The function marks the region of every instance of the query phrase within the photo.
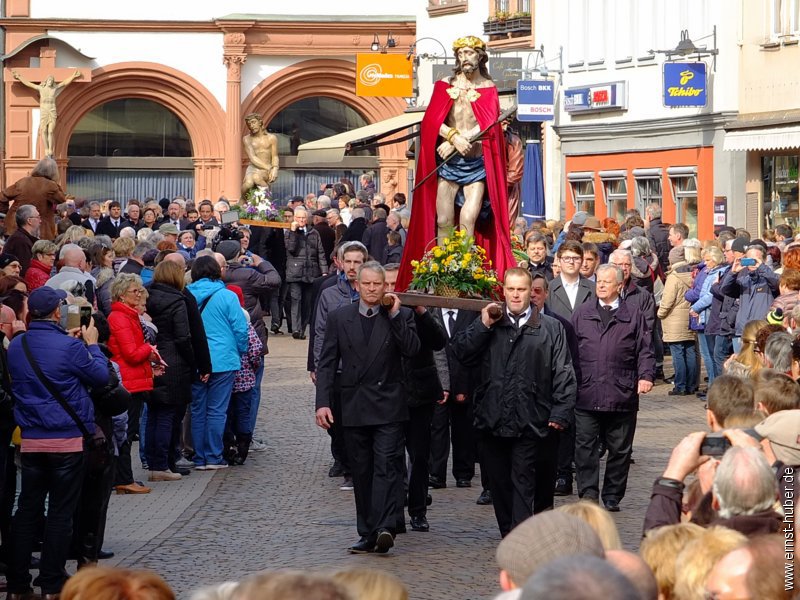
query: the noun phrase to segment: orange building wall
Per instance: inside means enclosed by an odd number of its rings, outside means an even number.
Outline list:
[[[605,201],[602,181],[598,172],[609,170],[627,170],[627,208],[636,208],[636,183],[633,173],[633,169],[658,168],[662,169],[662,190],[663,222],[673,224],[676,220],[676,205],[671,183],[667,171],[668,167],[697,166],[698,206],[698,236],[700,240],[712,239],[714,230],[713,219],[713,159],[714,147],[698,147],[693,148],[646,152],[637,152],[565,157],[566,215],[569,220],[576,210],[572,200],[572,192],[568,176],[570,172],[594,171],[594,181],[596,217],[601,221],[608,216]]]

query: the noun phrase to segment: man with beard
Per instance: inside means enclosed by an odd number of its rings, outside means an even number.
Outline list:
[[[452,77],[436,82],[433,94],[422,123],[417,188],[404,257],[398,279],[398,290],[406,289],[412,277],[410,260],[421,258],[435,230],[440,244],[456,223],[485,248],[499,276],[515,264],[510,246],[506,176],[505,140],[499,122],[499,102],[497,90],[486,68],[488,60],[485,43],[477,37],[469,36],[455,40],[453,47],[456,57],[456,71]],[[430,177],[420,186],[421,181],[454,153],[454,157],[441,166],[437,178]],[[485,130],[479,141],[474,138]]]

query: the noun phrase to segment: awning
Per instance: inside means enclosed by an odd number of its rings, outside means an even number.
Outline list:
[[[347,150],[351,149],[358,150],[375,143],[380,139],[409,128],[420,123],[424,115],[424,111],[410,112],[346,132],[300,145],[298,151],[297,164],[322,163],[334,163],[342,161]],[[395,140],[389,140],[380,143],[395,143],[406,138],[400,138]]]
[[[800,124],[791,126],[771,127],[748,129],[740,129],[727,131],[725,135],[724,146],[725,151],[779,150],[800,148]]]

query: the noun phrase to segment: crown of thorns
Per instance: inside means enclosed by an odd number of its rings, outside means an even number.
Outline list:
[[[454,41],[453,46],[454,53],[461,49],[467,47],[471,48],[475,48],[486,49],[486,45],[484,41],[479,38],[475,36],[465,36],[458,39]]]

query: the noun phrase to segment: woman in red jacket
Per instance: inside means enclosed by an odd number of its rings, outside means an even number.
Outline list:
[[[32,259],[28,268],[25,273],[25,280],[27,284],[29,293],[39,287],[44,286],[53,273],[53,267],[58,248],[54,242],[47,240],[39,240],[32,245]]]
[[[112,306],[108,321],[111,336],[108,345],[112,353],[112,360],[119,365],[123,386],[131,393],[131,403],[128,410],[128,430],[126,442],[120,447],[117,465],[115,487],[118,493],[150,493],[150,488],[136,483],[133,478],[131,463],[131,445],[139,429],[139,424],[143,405],[153,388],[153,371],[150,362],[158,359],[158,355],[154,347],[146,342],[139,316],[138,308],[144,290],[140,276],[133,274],[119,274],[111,287]]]

